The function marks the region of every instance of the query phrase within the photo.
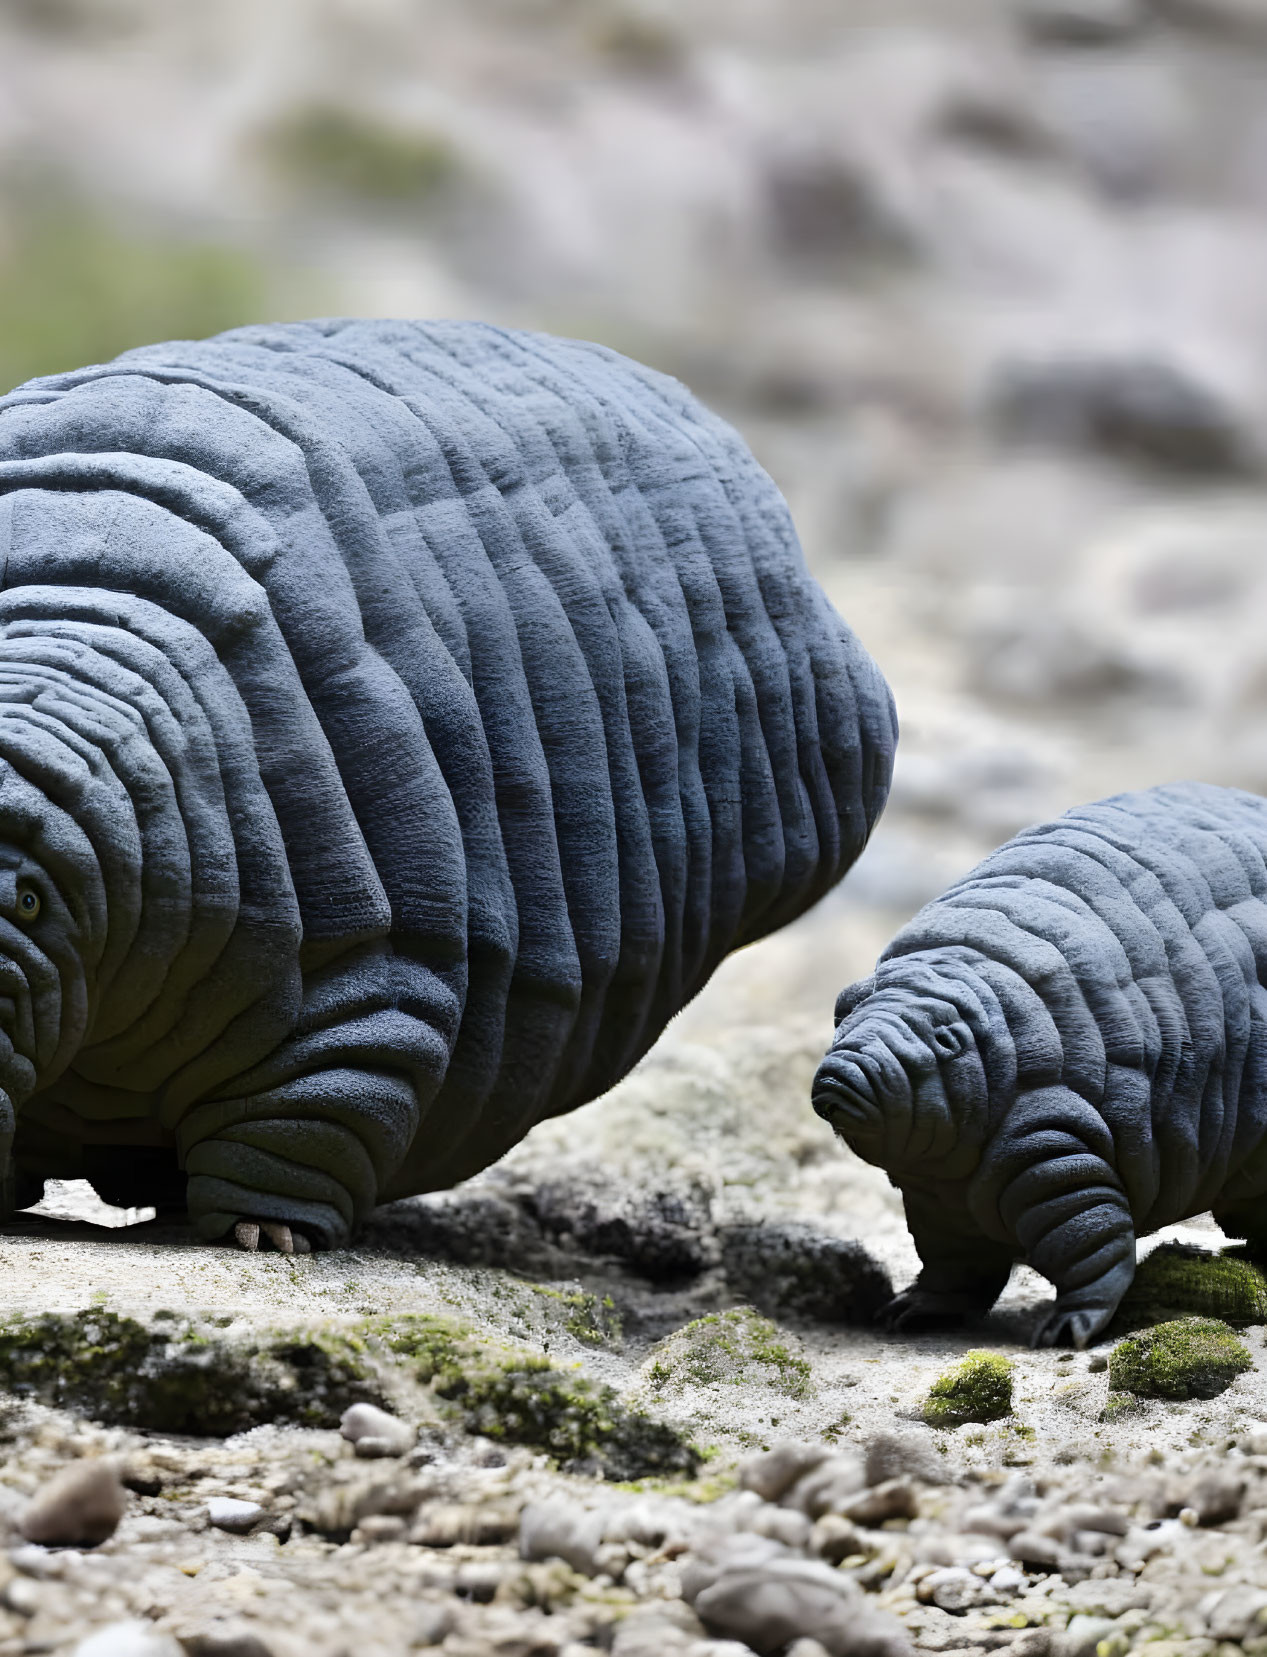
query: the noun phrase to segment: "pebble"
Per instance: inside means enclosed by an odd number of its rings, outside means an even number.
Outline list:
[[[998,1604],[998,1597],[989,1582],[961,1565],[936,1570],[921,1579],[917,1587],[917,1597],[922,1603],[935,1605],[941,1610],[958,1615],[976,1607]]]
[[[856,1455],[837,1454],[831,1456],[797,1482],[784,1498],[786,1504],[797,1508],[815,1520],[829,1512],[844,1512],[850,1503],[866,1486],[864,1465]]]
[[[183,1657],[182,1647],[175,1639],[155,1631],[150,1624],[137,1620],[125,1620],[110,1624],[81,1640],[73,1649],[73,1657]]]
[[[747,1457],[739,1463],[738,1480],[741,1489],[754,1491],[765,1502],[779,1502],[790,1489],[809,1472],[818,1467],[828,1458],[829,1452],[824,1446],[788,1441]]]
[[[1096,1649],[1101,1642],[1117,1631],[1115,1622],[1110,1618],[1078,1614],[1071,1618],[1066,1628],[1057,1637],[1055,1643],[1055,1657],[1095,1657]]]
[[[521,1515],[519,1533],[519,1552],[522,1559],[533,1562],[558,1557],[584,1575],[598,1575],[598,1554],[604,1540],[605,1515],[601,1511],[582,1509],[572,1502],[555,1500],[528,1504]]]
[[[1148,11],[1143,0],[1022,0],[1019,9],[1019,20],[1024,28],[1037,38],[1065,45],[1096,45],[1113,43],[1140,31],[1147,21]]]
[[[353,1444],[356,1456],[368,1459],[406,1455],[414,1446],[417,1437],[415,1429],[391,1414],[369,1403],[357,1403],[346,1410],[341,1418],[340,1429],[342,1436]]]
[[[844,1517],[864,1526],[877,1527],[892,1519],[915,1519],[919,1512],[918,1498],[913,1486],[905,1479],[892,1479],[874,1487],[846,1503],[840,1511]]]
[[[931,1440],[912,1433],[885,1433],[875,1434],[866,1444],[864,1455],[864,1472],[868,1486],[877,1486],[902,1477],[933,1484],[945,1484],[949,1477],[945,1456],[940,1456]]]
[[[124,1514],[128,1498],[113,1466],[100,1458],[73,1463],[42,1487],[24,1510],[19,1525],[22,1535],[30,1542],[56,1546],[95,1546],[112,1536]]]
[[[225,1497],[211,1497],[206,1504],[207,1519],[214,1528],[234,1534],[246,1534],[264,1516],[264,1509],[260,1503]]]
[[[197,1631],[182,1635],[180,1643],[188,1657],[273,1657],[271,1648],[259,1634],[244,1624],[218,1620]]]
[[[695,1597],[695,1609],[707,1626],[726,1637],[735,1638],[762,1655],[779,1651],[796,1639],[808,1637],[819,1642],[832,1657],[897,1657],[912,1650],[898,1621],[867,1606],[852,1581],[826,1566],[796,1559],[772,1559],[765,1563],[727,1570]]]

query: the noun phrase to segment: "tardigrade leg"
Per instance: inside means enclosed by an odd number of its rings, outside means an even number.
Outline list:
[[[199,1233],[210,1240],[232,1236],[240,1247],[251,1250],[270,1245],[288,1254],[343,1245],[358,1221],[376,1204],[378,1193],[399,1164],[418,1124],[419,1110],[413,1083],[400,1074],[333,1069],[300,1077],[266,1093],[199,1106],[181,1126],[181,1148],[188,1176],[188,1210]]]
[[[1058,1299],[1033,1336],[1035,1346],[1072,1345],[1081,1349],[1106,1329],[1135,1272],[1135,1231],[1128,1199],[1113,1164],[1113,1142],[1098,1111],[1067,1088],[1039,1089],[1018,1099],[996,1138],[987,1148],[974,1183],[973,1208],[1014,1237],[1027,1263],[1053,1283]]]
[[[923,1266],[914,1283],[891,1300],[878,1314],[878,1321],[895,1331],[951,1325],[985,1315],[1006,1286],[1016,1251],[979,1233],[954,1200],[939,1202],[935,1194],[918,1196],[908,1191],[903,1193],[907,1222]]]

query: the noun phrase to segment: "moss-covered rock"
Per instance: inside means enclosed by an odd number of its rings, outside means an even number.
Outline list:
[[[358,1401],[384,1402],[365,1341],[353,1334],[299,1330],[238,1339],[227,1336],[211,1321],[167,1315],[150,1326],[108,1310],[96,1308],[75,1313],[13,1318],[0,1323],[0,1388],[73,1410],[106,1423],[201,1436],[226,1436],[270,1421],[317,1427],[336,1427],[344,1409]]]
[[[1167,1243],[1140,1261],[1134,1280],[1115,1317],[1115,1329],[1129,1331],[1188,1316],[1214,1318],[1238,1327],[1267,1322],[1267,1276],[1249,1261],[1232,1254],[1217,1254],[1182,1243]]]
[[[1108,1361],[1111,1391],[1174,1400],[1214,1397],[1226,1390],[1237,1376],[1254,1367],[1249,1351],[1228,1324],[1214,1319],[1192,1317],[1160,1324],[1125,1339],[1114,1348]]]
[[[923,1408],[923,1419],[932,1426],[951,1428],[967,1423],[985,1423],[1005,1418],[1011,1413],[1013,1394],[1013,1364],[1001,1354],[981,1350],[967,1352],[960,1364],[933,1383]]]
[[[494,1345],[458,1322],[423,1314],[385,1320],[368,1327],[392,1352],[410,1361],[418,1379],[430,1384],[433,1394],[452,1405],[466,1428],[490,1438],[543,1450],[570,1470],[592,1471],[614,1481],[675,1474],[693,1475],[699,1467],[699,1454],[675,1429],[625,1405],[611,1387],[592,1381],[575,1368],[564,1369],[535,1354]]]
[[[677,1330],[654,1350],[643,1371],[649,1387],[657,1394],[682,1383],[704,1385],[767,1386],[790,1397],[803,1399],[813,1391],[812,1370],[806,1359],[786,1343],[773,1323],[746,1306],[699,1318]]]

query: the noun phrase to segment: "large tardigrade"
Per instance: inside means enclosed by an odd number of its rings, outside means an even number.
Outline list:
[[[1084,1345],[1107,1325],[1134,1276],[1136,1236],[1210,1209],[1226,1231],[1267,1252],[1267,855],[1267,800],[1238,790],[1178,783],[1089,805],[1022,833],[917,915],[885,950],[873,977],[844,991],[837,1005],[838,1032],[814,1083],[814,1106],[861,1156],[885,1169],[901,1190],[923,1271],[883,1314],[897,1328],[985,1311],[1002,1290],[1014,1261],[1023,1258],[1055,1284],[1058,1300],[1035,1339]]]
[[[740,440],[674,382],[599,347],[477,325],[333,322],[245,329],[205,342],[162,345],[20,388],[0,402],[0,1134],[9,1204],[34,1201],[41,1178],[87,1176],[112,1201],[147,1202],[187,1185],[190,1212],[203,1232],[338,1244],[375,1201],[451,1184],[496,1159],[537,1121],[595,1097],[626,1072],[730,950],[783,924],[814,903],[854,862],[885,802],[895,735],[891,698],[878,671],[807,573],[784,503]]]

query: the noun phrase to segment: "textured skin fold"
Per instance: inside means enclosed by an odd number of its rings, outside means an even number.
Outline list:
[[[1017,836],[915,917],[886,949],[873,978],[841,995],[836,1039],[815,1080],[815,1106],[861,1154],[885,1167],[903,1191],[925,1272],[890,1311],[897,1324],[983,1309],[1001,1288],[1013,1258],[1024,1258],[1054,1280],[1059,1299],[1039,1338],[1084,1343],[1107,1324],[1134,1272],[1134,1236],[1210,1209],[1231,1232],[1267,1248],[1267,801],[1243,791],[1179,783],[1084,806]],[[938,1127],[949,1130],[939,1167],[925,1151]]]
[[[784,503],[739,439],[675,383],[599,347],[477,325],[332,322],[257,328],[132,352],[112,363],[28,384],[0,401],[0,947],[20,991],[0,1055],[0,1086],[18,1106],[14,1169],[25,1180],[97,1170],[114,1195],[143,1201],[165,1158],[188,1171],[191,1210],[209,1235],[243,1217],[291,1219],[319,1242],[336,1243],[375,1200],[452,1183],[498,1157],[536,1121],[600,1094],[632,1065],[730,950],[797,916],[843,875],[862,849],[887,795],[896,722],[885,682],[807,574]],[[29,926],[15,906],[32,885],[44,906]]]

